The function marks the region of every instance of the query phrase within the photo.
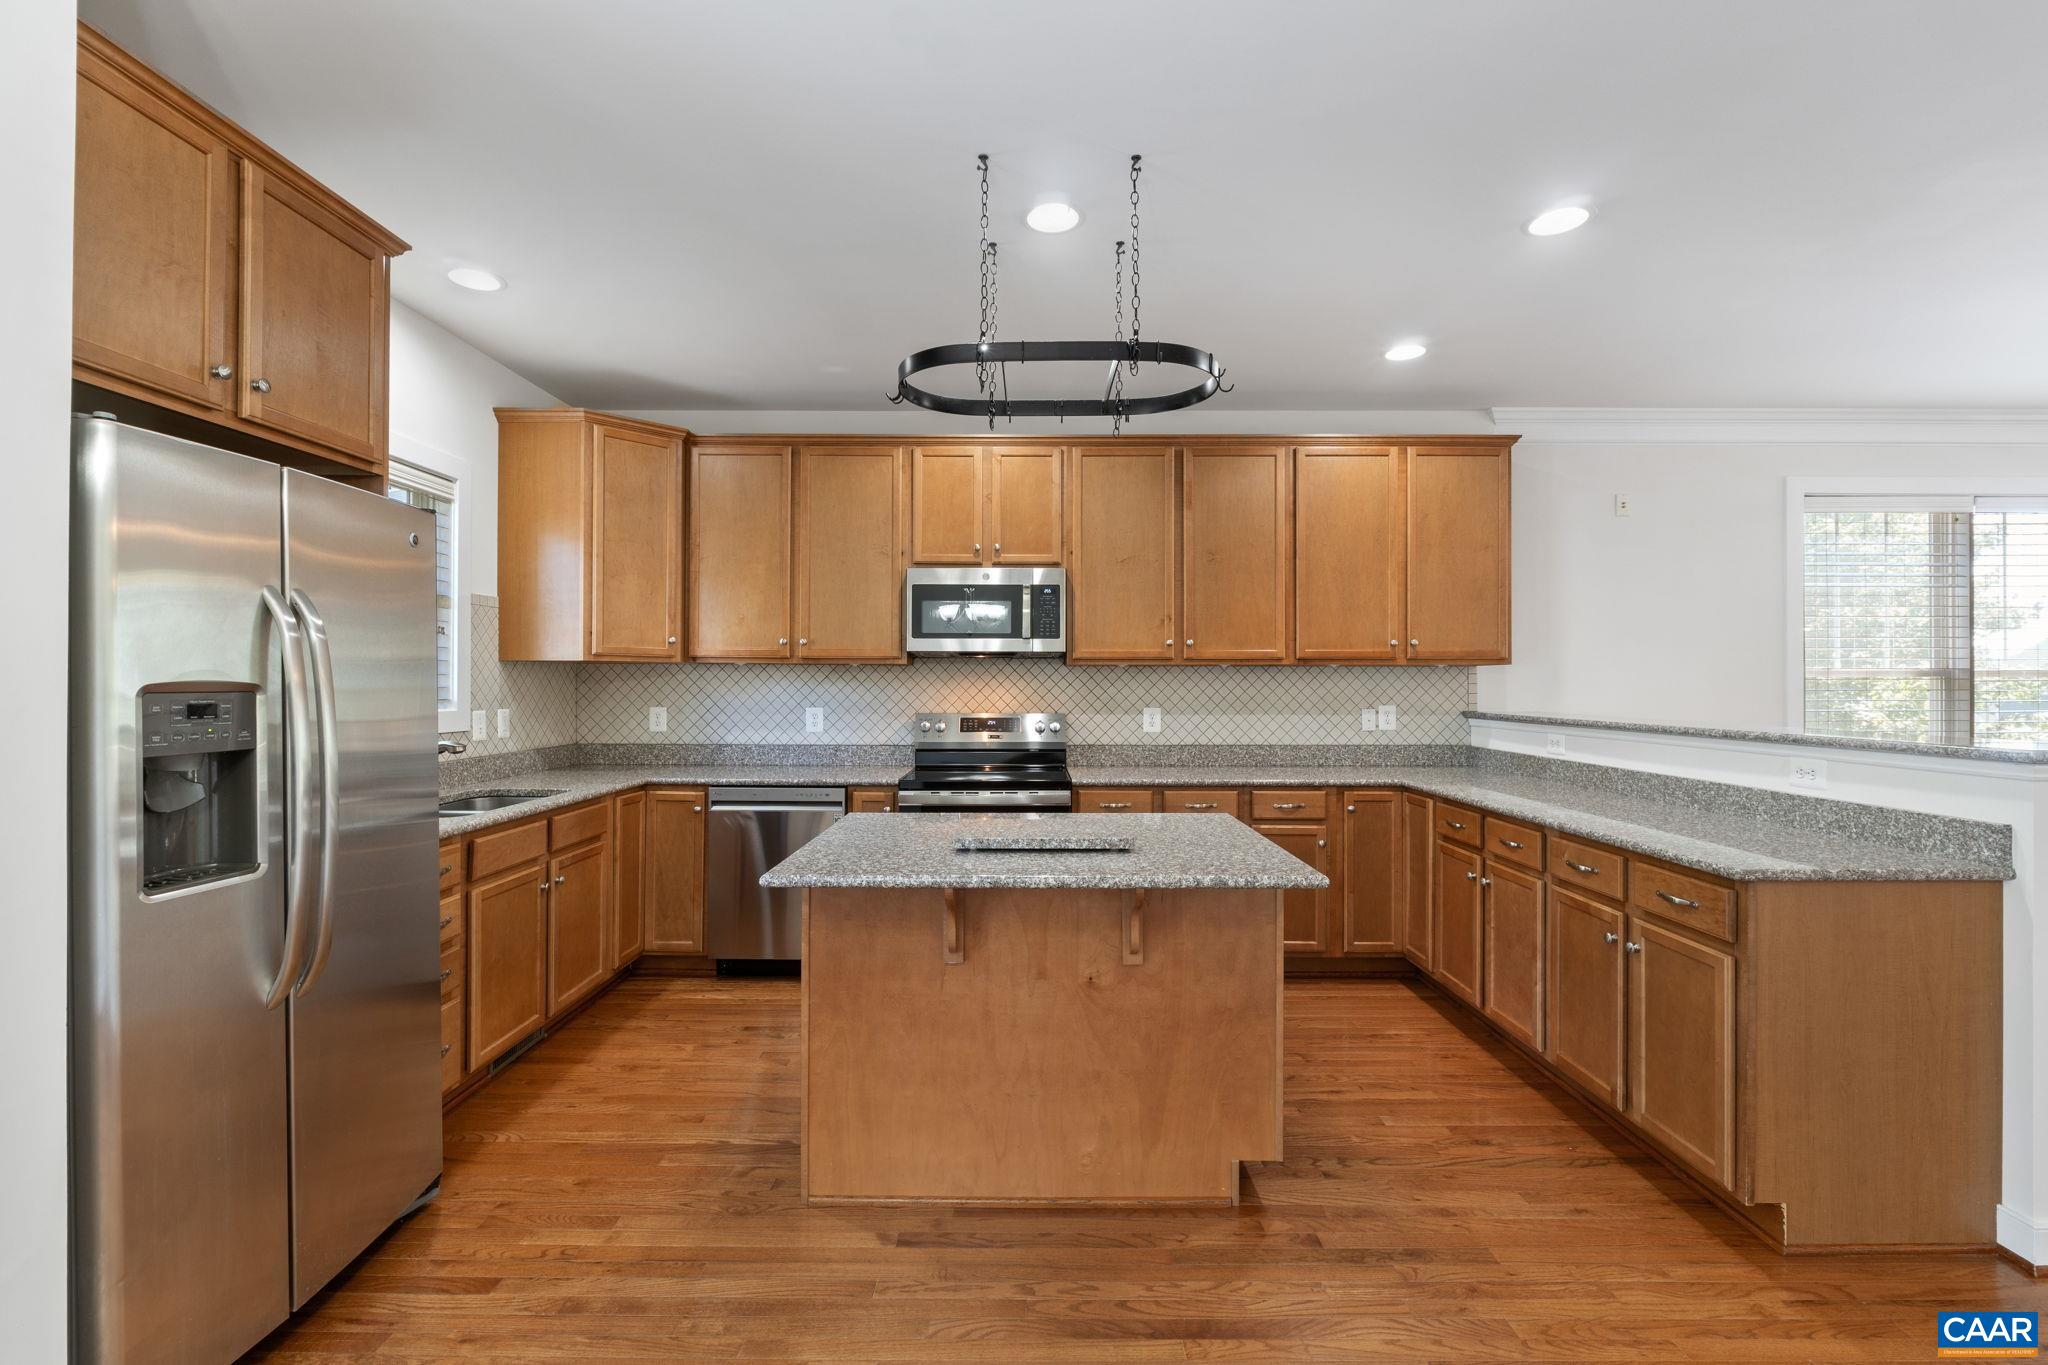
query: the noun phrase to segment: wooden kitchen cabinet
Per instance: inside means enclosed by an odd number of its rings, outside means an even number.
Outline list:
[[[704,953],[704,861],[707,795],[703,789],[653,788],[647,795],[645,892],[648,952],[697,955]]]
[[[903,616],[905,456],[900,446],[801,446],[796,473],[796,657],[812,661],[904,661]]]
[[[980,445],[940,445],[915,447],[912,452],[912,562],[921,565],[979,565],[985,563],[987,542],[983,538],[986,496],[984,481],[986,469]]]
[[[1510,661],[1510,454],[1507,447],[1488,445],[1413,445],[1405,449],[1406,517],[1405,660],[1410,662],[1486,664]]]
[[[645,938],[644,907],[646,847],[646,791],[638,790],[617,795],[613,802],[614,855],[611,905],[610,966],[614,971],[626,967],[642,954]]]
[[[1547,933],[1545,1055],[1552,1065],[1606,1105],[1617,1110],[1622,1107],[1625,1063],[1625,1001],[1628,958],[1623,947],[1624,915],[1618,910],[1563,887],[1552,886]]]
[[[1075,446],[1070,456],[1067,490],[1070,662],[1171,662],[1179,656],[1176,458],[1174,447],[1132,444]]]
[[[1344,794],[1343,834],[1344,876],[1344,952],[1355,954],[1391,954],[1399,952],[1400,921],[1406,910],[1402,903],[1404,840],[1401,793],[1393,791],[1351,791]]]
[[[1704,1177],[1724,1187],[1732,1187],[1734,1166],[1734,1000],[1736,965],[1733,955],[1633,914],[1627,918],[1625,951],[1630,959],[1627,1112],[1633,1122]]]
[[[1076,788],[1073,795],[1073,808],[1076,813],[1155,813],[1159,810],[1158,792],[1143,788]]]
[[[988,449],[988,507],[986,533],[991,564],[1021,566],[1054,566],[1063,561],[1065,450],[1059,447],[998,445]]]
[[[1332,929],[1330,921],[1331,888],[1318,890],[1290,889],[1282,891],[1283,936],[1286,953],[1300,955],[1323,955],[1330,949]],[[1325,824],[1254,824],[1254,830],[1336,882],[1335,861],[1330,855],[1328,829]]]
[[[856,788],[848,791],[848,813],[894,813],[896,805],[896,791],[892,788]]]
[[[1449,839],[1437,839],[1434,863],[1434,888],[1436,931],[1434,971],[1436,979],[1456,996],[1475,1006],[1480,1005],[1484,932],[1482,888],[1479,884],[1482,862],[1479,853]]]
[[[1404,954],[1427,973],[1434,963],[1436,937],[1432,872],[1434,844],[1432,801],[1428,798],[1411,792],[1402,795]]]
[[[475,1070],[503,1055],[544,1023],[547,1015],[546,979],[548,932],[546,863],[536,861],[509,869],[473,884],[468,893],[468,971],[465,985],[468,1003],[468,1069]]]
[[[1334,444],[1297,447],[1293,452],[1294,576],[1293,613],[1294,657],[1304,662],[1393,663],[1403,658],[1405,548],[1401,448],[1391,444]]]
[[[496,409],[499,426],[499,657],[504,660],[675,662],[683,658],[683,449],[687,431],[582,409]]]
[[[1510,1034],[1539,1052],[1543,1045],[1545,962],[1545,885],[1539,874],[1489,855],[1483,866],[1484,941],[1481,980],[1482,1012]]]
[[[1293,509],[1290,449],[1284,446],[1222,446],[1194,446],[1182,452],[1182,588],[1180,657],[1190,662],[1286,661],[1289,653],[1289,604],[1293,596]]]
[[[610,936],[612,867],[610,842],[599,838],[549,861],[549,927],[547,989],[547,1013],[551,1019],[581,1001],[608,978],[612,970]]]
[[[920,565],[1056,565],[1062,562],[1064,451],[1055,445],[920,445],[912,451],[911,559]]]
[[[792,484],[795,456],[791,446],[697,444],[692,446],[690,494],[690,655],[697,659],[743,661],[793,658],[792,607]]]

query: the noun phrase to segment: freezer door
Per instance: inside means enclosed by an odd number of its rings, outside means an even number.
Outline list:
[[[301,1306],[421,1196],[438,1178],[441,1166],[435,643],[435,542],[430,514],[297,471],[284,472],[285,571],[289,598],[305,623],[320,701],[321,860],[315,876],[321,908],[305,974],[291,999],[293,1308]]]
[[[286,1080],[287,1012],[264,1003],[283,966],[286,779],[278,632],[261,594],[281,581],[278,467],[91,417],[73,420],[70,730],[75,1343],[81,1361],[231,1360],[284,1320],[290,1308]],[[138,744],[150,684],[247,696],[255,726],[253,799],[236,813],[255,870],[143,895],[143,761]]]

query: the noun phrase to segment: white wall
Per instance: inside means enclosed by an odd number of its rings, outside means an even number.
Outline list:
[[[1225,396],[1186,411],[1132,421],[1125,434],[1138,438],[1209,433],[1312,435],[1373,434],[1490,434],[1496,429],[1491,418],[1480,410],[1406,411],[1274,411],[1237,408]],[[988,435],[986,421],[934,413],[914,406],[881,404],[877,408],[852,411],[640,410],[623,414],[678,426],[703,434],[788,433],[845,433],[904,434],[933,438]],[[1104,418],[1085,418],[1061,424],[1052,419],[998,422],[992,438],[1031,434],[1067,435],[1077,441],[1107,437],[1110,423]]]
[[[0,322],[0,406],[10,414],[9,507],[0,541],[0,579],[18,586],[6,599],[10,689],[19,696],[61,700],[67,689],[68,598],[60,586],[68,576],[68,450],[75,7],[48,1],[10,9],[0,62],[0,181],[9,188],[8,210],[0,216],[0,258],[11,263],[4,322]],[[63,726],[46,722],[19,728],[10,741],[10,780],[0,788],[0,824],[10,836],[4,908],[10,943],[0,958],[0,1036],[8,1039],[0,1085],[6,1104],[0,1132],[0,1311],[8,1359],[62,1361],[67,1349],[68,1302],[67,997],[66,737]]]

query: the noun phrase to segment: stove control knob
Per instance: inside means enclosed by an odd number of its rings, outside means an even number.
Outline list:
[[[1041,734],[1045,733],[1047,728],[1045,722],[1039,722],[1034,725],[1034,732]]]
[[[1062,726],[1060,722],[1055,721],[1050,724],[1050,730],[1054,733],[1058,733],[1062,730]]]
[[[928,732],[933,728],[929,721],[919,722],[918,729],[922,732]]]
[[[934,729],[939,732],[943,732],[947,729],[945,721],[934,722]]]

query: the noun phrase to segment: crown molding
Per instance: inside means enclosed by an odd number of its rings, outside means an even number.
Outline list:
[[[1494,407],[1489,412],[1498,430],[1519,432],[1524,442],[1605,442],[1638,444],[1817,443],[1895,444],[2048,444],[2048,408],[1702,408]]]

